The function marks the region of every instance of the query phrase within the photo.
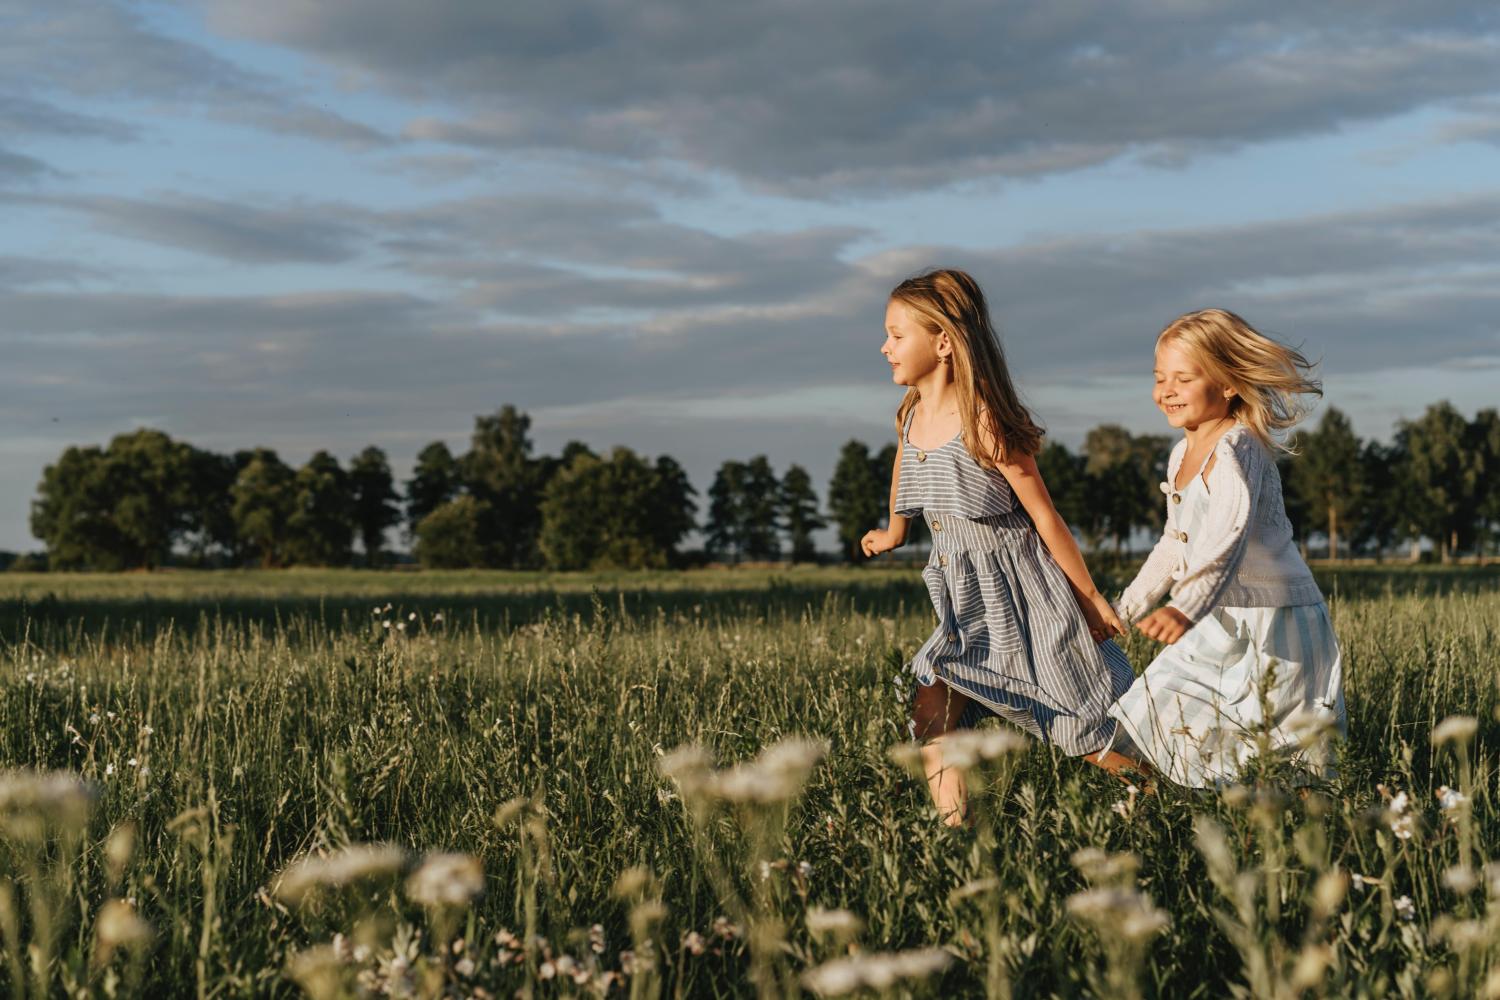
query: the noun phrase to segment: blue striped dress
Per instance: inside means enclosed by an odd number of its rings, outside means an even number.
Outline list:
[[[1107,710],[1131,686],[1135,676],[1125,653],[1112,641],[1095,644],[1068,582],[1000,472],[981,467],[958,436],[935,450],[923,450],[911,444],[907,419],[894,513],[907,517],[923,517],[932,535],[932,553],[922,573],[939,620],[935,629],[908,666],[917,683],[930,685],[939,679],[971,700],[960,724],[969,726],[996,715],[1072,755],[1088,754],[1110,745],[1116,727]]]

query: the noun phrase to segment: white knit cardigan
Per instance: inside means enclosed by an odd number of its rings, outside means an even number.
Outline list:
[[[1161,488],[1167,494],[1165,531],[1132,583],[1125,590],[1116,606],[1122,618],[1131,623],[1146,615],[1170,588],[1172,606],[1194,623],[1217,607],[1277,607],[1316,604],[1323,599],[1313,576],[1294,545],[1292,527],[1286,515],[1279,472],[1268,448],[1246,425],[1237,424],[1221,436],[1214,449],[1215,463],[1205,478],[1210,494],[1207,511],[1198,519],[1197,536],[1190,544],[1175,522],[1180,504],[1171,501],[1186,446],[1185,438],[1174,448],[1169,461],[1168,480]]]

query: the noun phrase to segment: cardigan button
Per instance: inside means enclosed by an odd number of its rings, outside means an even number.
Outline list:
[[[1171,495],[1172,502],[1178,504],[1182,503],[1182,497],[1180,493],[1174,492]]]
[[[1189,537],[1187,532],[1181,530],[1178,535],[1179,540],[1183,542],[1187,542]]]

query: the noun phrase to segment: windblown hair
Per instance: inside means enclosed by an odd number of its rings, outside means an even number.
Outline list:
[[[1286,451],[1292,450],[1275,436],[1297,424],[1314,405],[1308,397],[1322,397],[1322,382],[1312,377],[1313,365],[1299,351],[1263,335],[1234,312],[1212,308],[1186,313],[1169,324],[1157,337],[1157,347],[1169,341],[1180,343],[1202,366],[1208,379],[1236,391],[1230,402],[1230,414],[1251,429],[1266,445]]]
[[[981,466],[992,468],[1021,456],[1037,454],[1044,433],[1017,395],[982,290],[968,273],[954,269],[938,269],[902,281],[889,296],[910,308],[923,327],[933,334],[947,333],[952,349],[953,381],[958,394],[963,440]],[[921,395],[915,387],[910,387],[897,410],[896,424],[898,436]],[[982,453],[980,427],[988,428],[993,447],[989,453]]]

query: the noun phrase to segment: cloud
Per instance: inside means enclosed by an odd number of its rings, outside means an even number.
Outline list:
[[[128,125],[98,116],[66,110],[50,102],[16,94],[0,94],[0,132],[9,135],[48,135],[70,137],[98,137],[122,141],[136,137],[136,131]]]
[[[255,4],[210,0],[211,25],[223,32],[296,49],[393,93],[454,108],[409,122],[407,136],[488,150],[578,150],[626,162],[674,159],[738,176],[755,185],[800,194],[925,187],[983,175],[1024,176],[1070,170],[1130,155],[1169,163],[1262,140],[1308,135],[1500,91],[1500,16],[1486,3],[1365,3],[1353,19],[1344,8],[1283,2],[1234,6],[1110,0],[1050,5],[993,4],[979,0],[942,0],[935,4],[833,0],[812,5],[787,1],[708,8],[678,0],[577,0],[563,4],[476,4],[455,0],[413,5],[392,0],[266,0]]]
[[[69,112],[36,94],[62,93],[74,98],[167,103],[269,131],[360,148],[387,144],[393,140],[376,129],[300,99],[282,82],[248,70],[202,47],[153,29],[134,11],[108,0],[51,0],[44,4],[0,0],[0,19],[6,26],[0,37],[0,90],[10,94],[0,105],[0,119],[22,117],[31,131],[100,135],[115,139],[131,137],[127,126]]]
[[[341,206],[287,204],[274,207],[175,194],[156,200],[84,195],[0,195],[0,203],[59,209],[82,213],[99,229],[119,235],[233,261],[249,263],[334,263],[352,260],[357,254],[361,230],[353,218],[359,213]]]
[[[0,182],[17,181],[28,181],[44,176],[57,174],[58,172],[41,160],[22,154],[13,152],[0,147]]]
[[[76,284],[85,279],[103,277],[103,271],[70,261],[11,255],[0,255],[0,291],[49,284]]]

